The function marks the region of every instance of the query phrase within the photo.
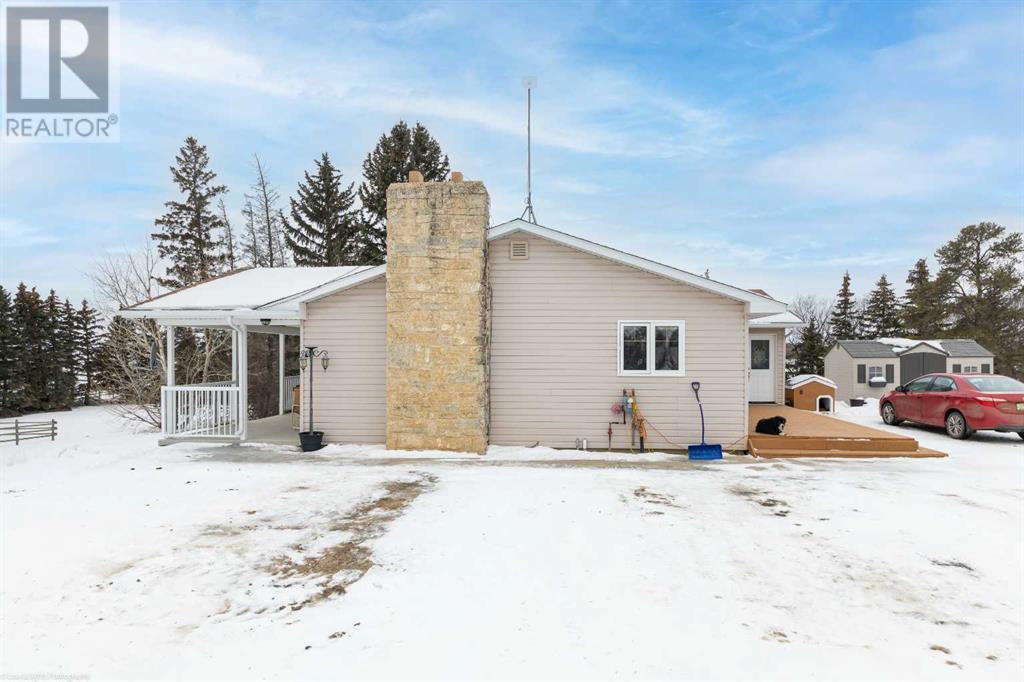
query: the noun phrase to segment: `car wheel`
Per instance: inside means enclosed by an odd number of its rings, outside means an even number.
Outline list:
[[[882,406],[882,417],[884,422],[888,425],[898,426],[904,421],[898,418],[894,406],[889,401]]]
[[[959,411],[952,411],[947,416],[945,422],[946,433],[951,437],[957,439],[966,439],[972,434],[964,416]]]

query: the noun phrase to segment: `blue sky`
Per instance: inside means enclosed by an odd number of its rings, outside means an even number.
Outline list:
[[[236,216],[252,178],[253,152],[268,164],[272,180],[286,197],[315,157],[327,150],[349,179],[358,181],[361,161],[379,135],[399,118],[426,123],[451,157],[452,167],[488,184],[494,223],[520,215],[525,187],[525,105],[521,77],[535,74],[534,197],[538,222],[741,286],[761,287],[784,299],[803,293],[832,294],[846,268],[864,293],[883,271],[902,286],[908,268],[967,224],[990,219],[1017,231],[1024,229],[1024,7],[1021,3],[775,2],[733,3],[300,3],[160,3],[121,4],[121,143],[114,144],[3,145],[0,163],[0,282],[9,287],[21,280],[76,298],[92,295],[87,275],[97,257],[140,247],[173,190],[167,168],[185,136],[194,135],[209,148],[213,168],[231,190],[226,202]]]

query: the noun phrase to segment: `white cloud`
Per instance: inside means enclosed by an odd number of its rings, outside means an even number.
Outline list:
[[[1005,161],[1007,150],[992,137],[976,137],[950,141],[931,140],[919,143],[909,139],[910,135],[894,130],[875,130],[860,134],[794,147],[769,157],[753,165],[752,175],[755,180],[812,195],[842,201],[855,201],[929,197],[953,188],[970,185],[979,181],[979,173]]]
[[[122,20],[122,69],[125,80],[132,80],[134,88],[149,81],[161,88],[172,78],[176,86],[222,86],[293,101],[303,97],[310,107],[349,109],[355,107],[390,114],[447,119],[518,137],[526,135],[523,93],[516,78],[505,86],[453,78],[450,69],[430,70],[413,56],[382,45],[371,60],[338,49],[326,61],[323,54],[289,44],[267,45],[259,54],[232,43],[229,36],[180,26],[155,26],[137,21]],[[722,113],[701,107],[669,93],[643,85],[635,75],[610,69],[585,68],[577,69],[559,64],[557,59],[545,68],[534,114],[534,139],[537,144],[577,153],[637,157],[699,156],[731,142]],[[428,15],[435,24],[452,21],[446,13]],[[286,55],[287,59],[267,60],[262,54]],[[490,73],[503,73],[506,67],[496,63]],[[380,27],[375,23],[365,31],[376,34]]]
[[[4,250],[53,244],[60,242],[57,236],[47,232],[42,229],[16,218],[2,217],[0,221],[0,241],[4,246]]]

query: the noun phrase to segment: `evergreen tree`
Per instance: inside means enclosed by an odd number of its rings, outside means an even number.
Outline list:
[[[18,331],[14,327],[13,303],[9,293],[4,287],[0,285],[0,416],[10,416],[16,406],[12,393],[17,344]]]
[[[361,264],[382,263],[386,254],[386,190],[392,183],[406,182],[410,169],[422,172],[425,181],[443,181],[449,176],[449,159],[443,153],[439,144],[422,124],[417,123],[412,130],[403,120],[393,126],[390,132],[381,136],[374,150],[369,153],[363,163],[364,179],[358,191],[363,210],[363,224],[361,228]]]
[[[170,261],[165,277],[157,280],[163,287],[176,288],[200,282],[217,274],[222,270],[224,259],[217,236],[224,227],[222,218],[214,212],[213,200],[227,191],[226,186],[213,184],[217,174],[208,169],[209,159],[205,146],[200,145],[196,139],[189,136],[176,157],[176,165],[170,168],[173,180],[183,196],[183,201],[166,201],[167,212],[154,222],[161,231],[151,234],[157,242],[159,256]]]
[[[284,219],[285,237],[297,265],[308,266],[328,266],[359,264],[359,234],[360,225],[357,212],[353,208],[355,199],[352,182],[345,188],[341,187],[342,175],[333,165],[328,155],[324,153],[319,160],[314,161],[315,173],[306,172],[296,191],[298,197],[290,199],[291,221]]]
[[[58,401],[56,406],[62,409],[69,409],[74,405],[78,387],[78,374],[80,367],[78,360],[78,350],[80,339],[77,311],[67,298],[60,309],[56,339],[58,350],[57,360],[59,364],[56,377]]]
[[[830,324],[832,337],[836,340],[847,340],[860,338],[857,304],[851,288],[851,278],[848,270],[843,277],[842,284],[837,296],[836,302],[832,312]]]
[[[904,330],[898,297],[884,273],[879,279],[874,290],[870,293],[865,306],[863,323],[865,336],[873,338],[890,338],[903,336]]]
[[[824,371],[824,357],[831,348],[814,319],[811,319],[807,326],[802,331],[801,338],[794,346],[792,350],[792,361],[789,365],[791,375],[806,374],[815,374],[822,375]]]
[[[90,307],[87,301],[83,299],[81,306],[76,313],[76,320],[78,341],[76,349],[77,365],[82,381],[80,389],[83,404],[88,405],[92,404],[97,377],[100,371],[101,361],[101,350],[103,343],[103,336],[97,310]]]
[[[939,278],[949,283],[954,301],[950,311],[955,335],[973,338],[995,354],[996,367],[1002,373],[1021,378],[1024,374],[1024,269],[1024,233],[1007,233],[1005,227],[989,222],[963,227],[958,235],[938,250],[936,255],[941,266]]]
[[[46,393],[46,372],[43,364],[47,340],[45,314],[40,296],[34,288],[29,290],[24,283],[20,283],[14,297],[13,308],[13,328],[17,332],[15,347],[12,354],[15,363],[12,372],[12,386],[11,390],[12,402],[19,411],[30,411],[43,409],[43,403]]]
[[[932,279],[926,258],[918,260],[909,272],[906,280],[908,287],[903,298],[903,320],[907,333],[913,337],[922,339],[937,338],[944,334],[947,311],[947,288],[942,278]]]

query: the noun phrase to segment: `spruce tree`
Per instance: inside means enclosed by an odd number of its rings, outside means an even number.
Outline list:
[[[851,288],[851,278],[848,271],[844,273],[841,287],[837,295],[836,302],[832,312],[830,323],[832,339],[840,340],[847,340],[859,338],[859,327],[857,303]]]
[[[12,393],[18,332],[14,326],[13,304],[10,294],[4,287],[0,285],[0,416],[8,416],[14,413],[15,404]]]
[[[1008,232],[1005,227],[987,221],[962,228],[958,235],[938,250],[936,255],[941,267],[939,278],[950,285],[954,301],[950,309],[954,333],[958,336],[975,339],[994,353],[996,366],[1001,373],[1024,378],[1024,233]]]
[[[74,405],[78,387],[78,374],[79,370],[78,351],[80,340],[77,311],[67,298],[60,309],[59,320],[59,326],[57,331],[58,359],[59,365],[57,377],[58,393],[58,407],[70,409]]]
[[[386,190],[392,183],[406,182],[410,169],[422,172],[425,181],[444,181],[449,175],[449,161],[439,144],[422,124],[417,123],[412,130],[404,121],[398,121],[389,132],[381,136],[374,150],[369,153],[363,163],[363,179],[358,192],[363,209],[360,264],[382,263],[386,254]]]
[[[176,165],[170,168],[173,180],[183,196],[181,201],[169,201],[165,203],[168,212],[154,221],[160,231],[152,234],[157,243],[159,256],[170,261],[165,277],[156,279],[164,287],[177,288],[199,282],[218,274],[222,269],[225,257],[221,250],[217,236],[224,227],[222,218],[214,212],[214,200],[227,191],[226,186],[214,184],[216,174],[208,168],[209,158],[206,148],[190,135],[176,157]]]
[[[313,174],[306,172],[296,191],[297,197],[290,199],[291,221],[284,220],[285,238],[296,264],[302,266],[333,266],[359,264],[359,234],[360,224],[357,211],[352,208],[355,201],[354,183],[350,183],[346,189],[342,187],[342,173],[335,168],[328,155],[324,153],[319,160],[314,160],[315,169]]]
[[[13,351],[14,365],[12,369],[11,394],[12,403],[19,412],[31,411],[40,409],[46,393],[46,377],[43,359],[46,348],[45,318],[40,296],[34,288],[29,290],[23,282],[18,286],[13,303],[13,328],[17,334]]]
[[[926,258],[918,260],[909,272],[906,280],[908,287],[903,298],[903,320],[907,333],[913,337],[922,339],[939,338],[945,330],[945,322],[947,314],[947,288],[942,278],[932,279]]]
[[[863,322],[865,336],[876,338],[890,338],[903,336],[904,330],[898,297],[884,273],[879,279],[874,290],[870,294],[865,305]]]
[[[791,375],[804,374],[816,374],[820,375],[824,373],[824,357],[830,349],[829,345],[814,319],[811,319],[807,326],[802,331],[801,338],[794,346],[792,353],[793,360],[789,364]]]
[[[81,376],[80,394],[84,405],[92,404],[96,383],[96,379],[100,371],[101,355],[101,350],[103,343],[102,327],[99,322],[98,312],[89,306],[88,301],[83,299],[81,306],[76,313],[76,320],[78,340],[76,351],[77,366]]]

